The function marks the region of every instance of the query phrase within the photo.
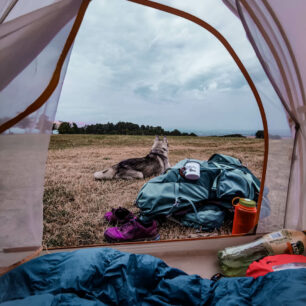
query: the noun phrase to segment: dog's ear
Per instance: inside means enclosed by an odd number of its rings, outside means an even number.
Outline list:
[[[164,136],[163,139],[163,144],[164,142],[167,146],[168,148],[169,146],[169,144],[166,136]]]

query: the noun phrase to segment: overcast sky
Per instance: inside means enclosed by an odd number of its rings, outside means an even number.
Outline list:
[[[159,125],[166,129],[177,129],[204,133],[218,130],[239,131],[263,129],[257,105],[249,88],[241,73],[223,46],[209,33],[197,25],[175,16],[123,0],[93,0],[90,4],[75,43],[68,68],[56,117],[57,120],[85,123],[99,123],[128,121],[140,124]],[[205,20],[214,26],[227,38],[243,61],[260,91],[263,100],[272,102],[266,109],[268,117],[271,110],[278,115],[271,121],[270,130],[277,130],[287,128],[279,123],[284,117],[279,101],[271,88],[246,37],[240,21],[224,5],[221,0],[167,0],[159,2],[185,10]]]

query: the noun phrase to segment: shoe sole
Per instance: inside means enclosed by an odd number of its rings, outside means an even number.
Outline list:
[[[123,240],[125,241],[110,238],[110,237],[105,236],[106,241],[111,243],[114,242],[129,242],[146,241],[156,241],[160,240],[160,236],[158,233],[157,235],[151,238],[142,238],[130,240]]]

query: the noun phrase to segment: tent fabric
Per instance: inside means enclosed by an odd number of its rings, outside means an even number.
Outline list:
[[[9,21],[18,17],[32,12],[39,9],[60,1],[63,1],[61,0],[46,0],[42,1],[30,0],[2,0],[0,4],[0,17],[1,23]]]
[[[288,270],[270,273],[265,276],[256,278],[249,277],[223,278],[215,282],[195,275],[189,275],[180,270],[168,266],[161,260],[149,255],[139,255],[120,252],[112,249],[94,248],[70,252],[56,253],[43,256],[31,261],[0,277],[0,305],[6,306],[37,305],[165,305],[295,305],[304,305],[306,298],[306,269],[294,270]]]
[[[0,93],[2,100],[0,107],[0,125],[4,124],[26,110],[38,98],[48,85],[61,52],[66,40],[67,35],[71,29],[73,22],[69,22],[51,41],[28,66],[11,81]],[[57,107],[57,101],[53,98],[59,95],[55,93],[60,89],[63,82],[68,61],[67,60],[61,73],[61,77],[58,85],[54,93],[42,107],[22,120],[18,122],[12,127],[4,132],[7,134],[18,133],[50,133],[54,117]]]
[[[17,75],[19,73],[37,56],[63,27],[70,20],[77,14],[81,0],[64,0],[60,2],[40,9],[28,14],[22,16],[12,21],[2,24],[0,28],[1,50],[0,57],[2,68],[0,72],[0,90],[4,89]]]
[[[257,230],[258,233],[264,233],[274,231],[284,227],[285,226],[284,221],[286,217],[286,210],[288,210],[287,200],[288,194],[288,183],[290,179],[292,182],[291,169],[291,160],[293,156],[293,150],[294,142],[293,138],[274,139],[273,134],[277,132],[278,128],[285,125],[282,123],[277,124],[273,118],[273,111],[276,106],[279,112],[281,111],[289,117],[285,107],[278,105],[277,101],[270,99],[266,99],[264,92],[261,92],[259,87],[259,92],[260,92],[267,117],[268,125],[271,135],[269,135],[269,147],[268,162],[266,176],[265,187],[270,190],[269,197],[271,204],[271,214],[268,218],[260,220]],[[239,17],[239,12],[236,5],[236,1],[224,1],[233,12]],[[264,44],[264,38],[260,39],[257,32],[253,35],[258,38],[257,44],[262,48]],[[265,62],[269,63],[273,63],[273,57],[266,58]],[[246,34],[252,44],[252,40],[252,39],[248,33]],[[256,52],[256,45],[253,44],[254,48]],[[266,51],[262,52],[266,55]],[[291,207],[292,203],[288,205]],[[263,50],[267,50],[264,47]],[[281,98],[279,102],[281,104]]]
[[[12,11],[18,0],[2,0],[2,2],[0,4],[0,24],[4,22],[8,17],[9,13]]]
[[[0,135],[0,158],[1,162],[0,171],[1,180],[0,189],[0,267],[8,266],[14,263],[15,256],[11,256],[10,249],[36,249],[42,245],[43,219],[43,208],[42,204],[44,180],[44,174],[51,129],[54,120],[58,102],[68,63],[71,50],[70,48],[61,70],[58,83],[54,91],[43,106]],[[62,51],[66,43],[67,38],[72,29],[82,1],[64,0],[60,1],[45,1],[42,8],[42,2],[28,1],[24,7],[27,14],[23,15],[19,6],[25,1],[20,1],[14,7],[8,17],[20,16],[0,24],[0,54],[1,70],[0,82],[3,88],[0,93],[0,125],[11,119],[24,110],[39,97],[49,83]],[[34,7],[39,9],[32,12],[27,12]],[[2,5],[0,11],[4,10]]]
[[[223,0],[240,18],[244,26],[250,41],[253,46],[260,61],[283,105],[287,113],[292,132],[295,137],[295,150],[293,156],[288,197],[286,203],[285,219],[284,226],[290,228],[303,229],[306,225],[306,196],[304,191],[306,186],[306,166],[304,154],[306,147],[306,134],[305,125],[306,103],[305,95],[306,73],[306,58],[305,60],[306,45],[305,41],[302,37],[306,30],[306,25],[304,15],[306,8],[306,2],[297,0],[291,1],[268,1],[264,0],[256,1],[249,1],[241,0],[237,1],[229,0]]]

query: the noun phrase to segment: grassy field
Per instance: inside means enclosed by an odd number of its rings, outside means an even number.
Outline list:
[[[145,156],[150,150],[154,140],[154,136],[96,135],[53,135],[50,142],[45,181],[44,206],[44,247],[70,246],[107,243],[103,241],[103,233],[109,225],[103,219],[104,214],[113,207],[123,206],[137,214],[137,208],[133,205],[137,195],[146,180],[126,181],[122,180],[112,181],[94,181],[93,173],[108,167],[124,159]],[[169,158],[172,165],[185,158],[192,158],[206,160],[214,153],[223,153],[239,158],[257,177],[261,176],[264,147],[263,140],[243,138],[207,137],[177,137],[168,137],[169,146]],[[193,229],[185,228],[170,221],[161,225],[160,232],[161,239],[176,239],[201,236],[224,234],[231,234],[226,227],[212,233],[199,233]]]

